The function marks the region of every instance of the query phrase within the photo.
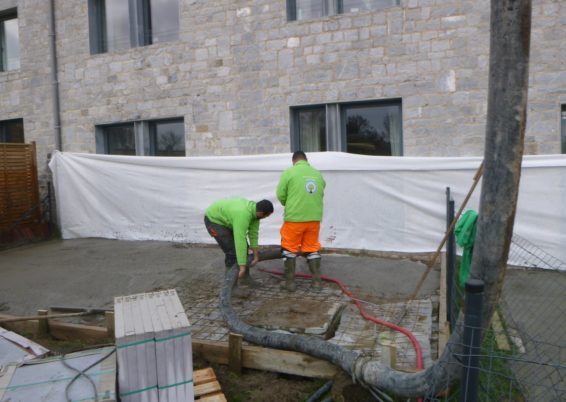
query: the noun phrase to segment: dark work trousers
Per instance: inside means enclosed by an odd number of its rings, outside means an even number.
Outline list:
[[[234,238],[232,230],[230,228],[211,222],[209,218],[205,216],[204,221],[206,228],[208,232],[216,241],[222,250],[225,254],[225,264],[226,268],[232,267],[236,262],[236,254]]]

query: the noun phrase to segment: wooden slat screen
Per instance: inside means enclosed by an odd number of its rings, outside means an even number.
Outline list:
[[[36,223],[40,222],[41,216],[41,211],[38,205],[39,201],[39,194],[35,143],[26,144],[0,143],[0,232],[9,229],[17,222],[24,224],[29,223]],[[32,210],[24,220],[22,217],[26,212]]]

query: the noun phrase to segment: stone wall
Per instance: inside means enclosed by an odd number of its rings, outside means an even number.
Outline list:
[[[482,154],[484,141],[489,53],[489,27],[490,9],[488,0],[401,0],[401,6],[372,11],[346,14],[305,21],[287,22],[285,0],[180,0],[180,41],[128,49],[120,52],[91,55],[89,50],[88,9],[86,0],[56,0],[56,12],[63,151],[95,152],[95,128],[96,124],[184,116],[187,155],[227,155],[288,152],[290,148],[290,106],[398,98],[402,98],[403,118],[403,151],[405,156],[465,156]],[[54,149],[48,44],[48,2],[44,0],[0,0],[0,10],[8,3],[17,2],[20,21],[21,71],[0,73],[0,119],[24,117],[26,141],[38,141],[40,166],[45,166],[46,155]],[[566,46],[566,3],[555,0],[540,0],[533,7],[532,51],[526,153],[560,153],[560,103],[566,103]]]

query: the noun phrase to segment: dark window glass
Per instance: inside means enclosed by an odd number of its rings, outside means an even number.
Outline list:
[[[317,108],[300,109],[296,111],[296,116],[298,124],[298,135],[299,149],[308,152],[326,151],[326,119],[325,106]]]
[[[340,4],[339,8],[340,12],[346,13],[372,10],[382,8],[395,6],[398,4],[398,0],[338,0]]]
[[[23,119],[13,119],[15,120],[0,121],[0,142],[11,143],[24,143],[24,132]]]
[[[350,153],[372,155],[392,155],[397,156],[402,155],[401,144],[401,108],[400,103],[396,104],[369,104],[347,105],[341,106],[343,122],[343,130],[345,130],[346,147],[346,151]]]
[[[18,69],[20,68],[20,55],[19,38],[18,19],[16,13],[10,13],[0,17],[0,71],[6,71]]]
[[[295,19],[298,20],[317,18],[324,16],[326,14],[325,9],[325,0],[296,0],[295,7]]]
[[[566,105],[562,105],[561,118],[561,152],[566,155]]]
[[[174,120],[167,120],[150,122],[150,155],[157,156],[185,156],[185,146],[184,123],[182,119],[176,119]]]
[[[126,124],[107,126],[103,128],[104,132],[106,151],[107,154],[116,155],[136,155],[134,128],[134,123]]]
[[[150,27],[149,31],[151,36],[151,43],[158,43],[178,40],[179,34],[179,5],[178,0],[151,0],[150,4],[151,16]]]

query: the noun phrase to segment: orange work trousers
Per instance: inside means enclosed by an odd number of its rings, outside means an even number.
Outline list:
[[[281,247],[284,249],[294,253],[298,252],[300,246],[302,253],[318,252],[322,248],[319,241],[320,221],[311,221],[309,222],[284,222],[280,230],[281,236]]]

